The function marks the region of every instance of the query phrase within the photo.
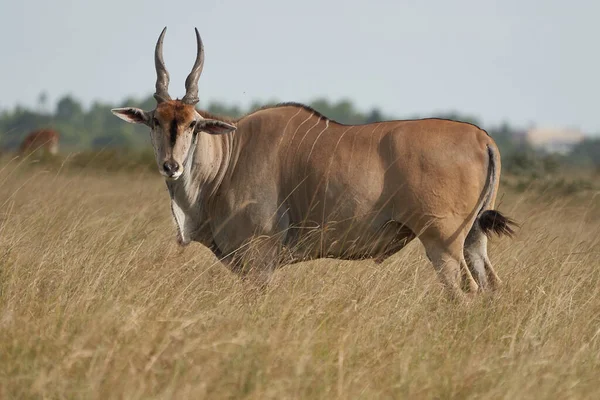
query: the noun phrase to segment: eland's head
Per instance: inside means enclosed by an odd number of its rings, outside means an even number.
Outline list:
[[[162,51],[163,40],[166,32],[166,26],[161,33],[155,48],[155,65],[157,76],[155,98],[157,102],[156,108],[150,112],[137,108],[129,107],[112,109],[113,114],[128,122],[146,124],[151,130],[151,138],[159,170],[162,175],[169,179],[178,179],[184,171],[184,167],[193,152],[198,134],[221,134],[230,132],[236,129],[233,125],[217,120],[206,119],[202,117],[195,107],[199,100],[198,93],[198,81],[203,68],[204,58],[204,49],[198,30],[195,28],[197,43],[197,56],[193,67],[185,82],[186,94],[181,100],[177,99],[173,100],[168,93],[169,77],[163,58]]]

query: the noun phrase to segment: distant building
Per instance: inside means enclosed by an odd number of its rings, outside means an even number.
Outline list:
[[[572,129],[562,129],[552,128],[536,127],[528,130],[525,135],[528,143],[535,148],[550,153],[566,154],[577,144],[585,139],[585,135],[578,130]]]

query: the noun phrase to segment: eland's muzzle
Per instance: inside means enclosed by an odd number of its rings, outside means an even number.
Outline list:
[[[166,176],[170,177],[171,178],[179,175],[179,172],[180,168],[179,163],[173,160],[170,160],[163,163],[163,170]]]

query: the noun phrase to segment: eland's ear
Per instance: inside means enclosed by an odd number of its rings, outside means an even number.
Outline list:
[[[213,120],[209,119],[207,120],[200,120],[196,125],[195,129],[195,133],[202,132],[206,132],[213,135],[218,135],[228,133],[237,129],[234,125],[218,120]]]
[[[150,114],[147,112],[138,108],[127,107],[125,108],[119,108],[111,109],[111,112],[118,117],[130,123],[141,123],[146,125],[150,125]]]

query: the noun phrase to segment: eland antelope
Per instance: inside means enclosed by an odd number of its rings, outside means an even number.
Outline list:
[[[58,146],[60,135],[57,131],[50,129],[41,129],[30,132],[24,139],[20,147],[19,154],[32,153],[39,149],[41,149],[49,154],[56,155],[58,152]]]
[[[276,267],[304,260],[328,257],[347,260],[370,259],[379,262],[396,253],[414,238],[418,238],[449,294],[462,298],[465,294],[496,287],[500,281],[487,255],[487,239],[492,233],[512,235],[514,222],[493,209],[499,186],[501,166],[500,153],[493,139],[483,130],[471,124],[441,119],[401,120],[355,125],[345,125],[332,120],[307,106],[295,103],[264,107],[237,119],[221,117],[196,109],[198,101],[198,80],[203,68],[205,50],[196,28],[197,52],[195,63],[185,82],[186,94],[182,99],[172,99],[168,92],[169,76],[163,60],[162,49],[166,26],[155,45],[156,109],[148,111],[130,107],[111,109],[114,114],[125,121],[148,125],[159,171],[166,180],[179,245],[195,241],[207,246],[224,264],[244,277],[257,277],[263,288]]]

